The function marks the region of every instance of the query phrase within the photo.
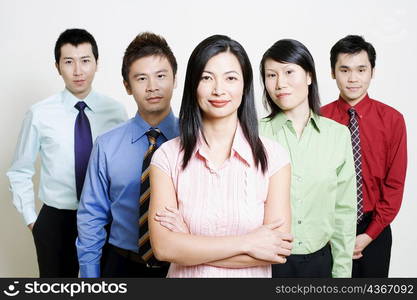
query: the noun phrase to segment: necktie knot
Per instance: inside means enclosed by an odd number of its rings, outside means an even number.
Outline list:
[[[355,116],[356,112],[355,108],[351,107],[351,109],[350,107],[348,111],[351,117]]]
[[[150,129],[150,130],[146,132],[147,137],[150,144],[152,146],[156,145],[156,141],[158,137],[161,133],[162,132],[158,129]]]
[[[84,110],[87,106],[87,105],[84,101],[80,101],[76,103],[74,107],[81,112],[81,111],[85,111]]]

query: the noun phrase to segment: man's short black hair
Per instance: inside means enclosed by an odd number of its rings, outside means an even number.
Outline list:
[[[366,51],[372,68],[373,70],[375,66],[376,56],[376,51],[371,43],[365,41],[363,37],[358,35],[348,35],[340,40],[331,48],[330,55],[331,68],[333,73],[334,73],[337,60],[339,54],[347,53],[348,54],[356,54],[362,51]]]
[[[76,47],[77,46],[84,43],[88,43],[91,44],[92,50],[94,56],[96,61],[98,60],[98,48],[96,42],[94,38],[90,33],[83,29],[73,28],[75,29],[68,29],[61,33],[56,42],[54,51],[55,55],[55,60],[58,65],[61,55],[61,47],[66,44],[70,44]]]

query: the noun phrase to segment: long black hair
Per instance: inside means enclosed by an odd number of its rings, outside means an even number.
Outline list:
[[[281,39],[272,45],[263,55],[260,65],[260,71],[262,80],[264,87],[264,106],[271,113],[266,117],[272,119],[277,114],[282,111],[276,103],[272,99],[268,93],[265,86],[265,62],[269,59],[282,63],[292,63],[298,65],[303,68],[306,72],[310,74],[311,79],[311,83],[308,88],[308,100],[310,109],[319,116],[320,112],[320,100],[314,60],[308,49],[299,41],[291,39]]]
[[[179,117],[181,147],[184,152],[182,168],[185,169],[195,148],[200,130],[206,143],[203,131],[202,117],[202,113],[197,101],[197,90],[202,74],[207,63],[211,58],[220,53],[229,52],[236,56],[242,69],[244,82],[244,87],[242,101],[238,109],[238,118],[244,134],[251,148],[254,161],[257,166],[261,165],[262,172],[267,171],[267,158],[265,149],[258,135],[258,125],[257,116],[254,98],[253,77],[252,68],[249,59],[245,50],[239,43],[224,35],[214,35],[205,39],[195,48],[190,57],[188,62],[182,100]]]

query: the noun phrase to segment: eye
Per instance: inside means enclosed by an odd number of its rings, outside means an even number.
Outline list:
[[[363,68],[358,70],[360,71],[358,72],[365,72],[367,70]]]
[[[212,79],[211,76],[207,75],[202,75],[201,77],[201,81],[208,81]]]
[[[90,61],[90,59],[83,59],[82,62],[85,63],[89,63]]]
[[[228,76],[226,79],[229,81],[234,81],[239,79],[235,76]]]
[[[165,74],[159,74],[157,75],[159,79],[163,79],[167,77],[167,75]]]
[[[64,64],[70,64],[73,62],[71,60],[68,60],[64,61]]]
[[[274,73],[270,73],[266,74],[267,79],[268,78],[272,78],[276,77],[276,74]]]
[[[137,81],[145,81],[146,79],[146,77],[144,76],[138,76],[137,79]]]
[[[294,73],[294,70],[287,70],[286,73],[288,75],[292,75],[290,74]]]

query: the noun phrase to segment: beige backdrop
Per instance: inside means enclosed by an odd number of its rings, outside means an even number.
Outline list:
[[[408,147],[411,154],[417,147],[417,132],[415,91],[417,40],[417,1],[411,0],[386,1],[374,0],[352,0],[342,5],[337,1],[304,0],[294,1],[256,1],[252,2],[215,0],[209,1],[158,1],[158,5],[152,6],[151,1],[86,1],[74,0],[70,1],[50,0],[28,1],[18,0],[12,1],[0,0],[0,32],[1,46],[0,91],[2,107],[0,113],[1,148],[0,153],[0,221],[0,277],[30,277],[38,275],[35,251],[31,234],[12,204],[5,173],[10,165],[24,113],[33,104],[63,89],[63,84],[54,67],[53,48],[58,35],[67,28],[78,27],[85,28],[97,38],[100,54],[99,70],[94,85],[97,90],[117,99],[126,106],[131,117],[135,111],[135,103],[125,94],[120,73],[121,61],[124,50],[135,35],[141,31],[149,30],[165,36],[176,54],[179,66],[178,75],[178,87],[174,94],[173,106],[174,112],[178,113],[186,64],[189,56],[196,44],[209,35],[219,33],[228,35],[242,43],[251,58],[255,75],[255,84],[259,113],[263,114],[258,72],[258,66],[262,53],[279,38],[294,38],[300,40],[311,50],[316,62],[322,102],[326,104],[338,96],[336,84],[330,77],[329,50],[337,40],[348,34],[360,34],[373,43],[377,51],[376,74],[370,89],[371,97],[379,99],[404,113],[408,129]],[[410,155],[403,207],[393,224],[393,243],[390,275],[394,277],[417,277],[417,261],[413,258],[417,248],[417,236],[414,232],[417,209],[416,194],[417,165],[415,155]]]

